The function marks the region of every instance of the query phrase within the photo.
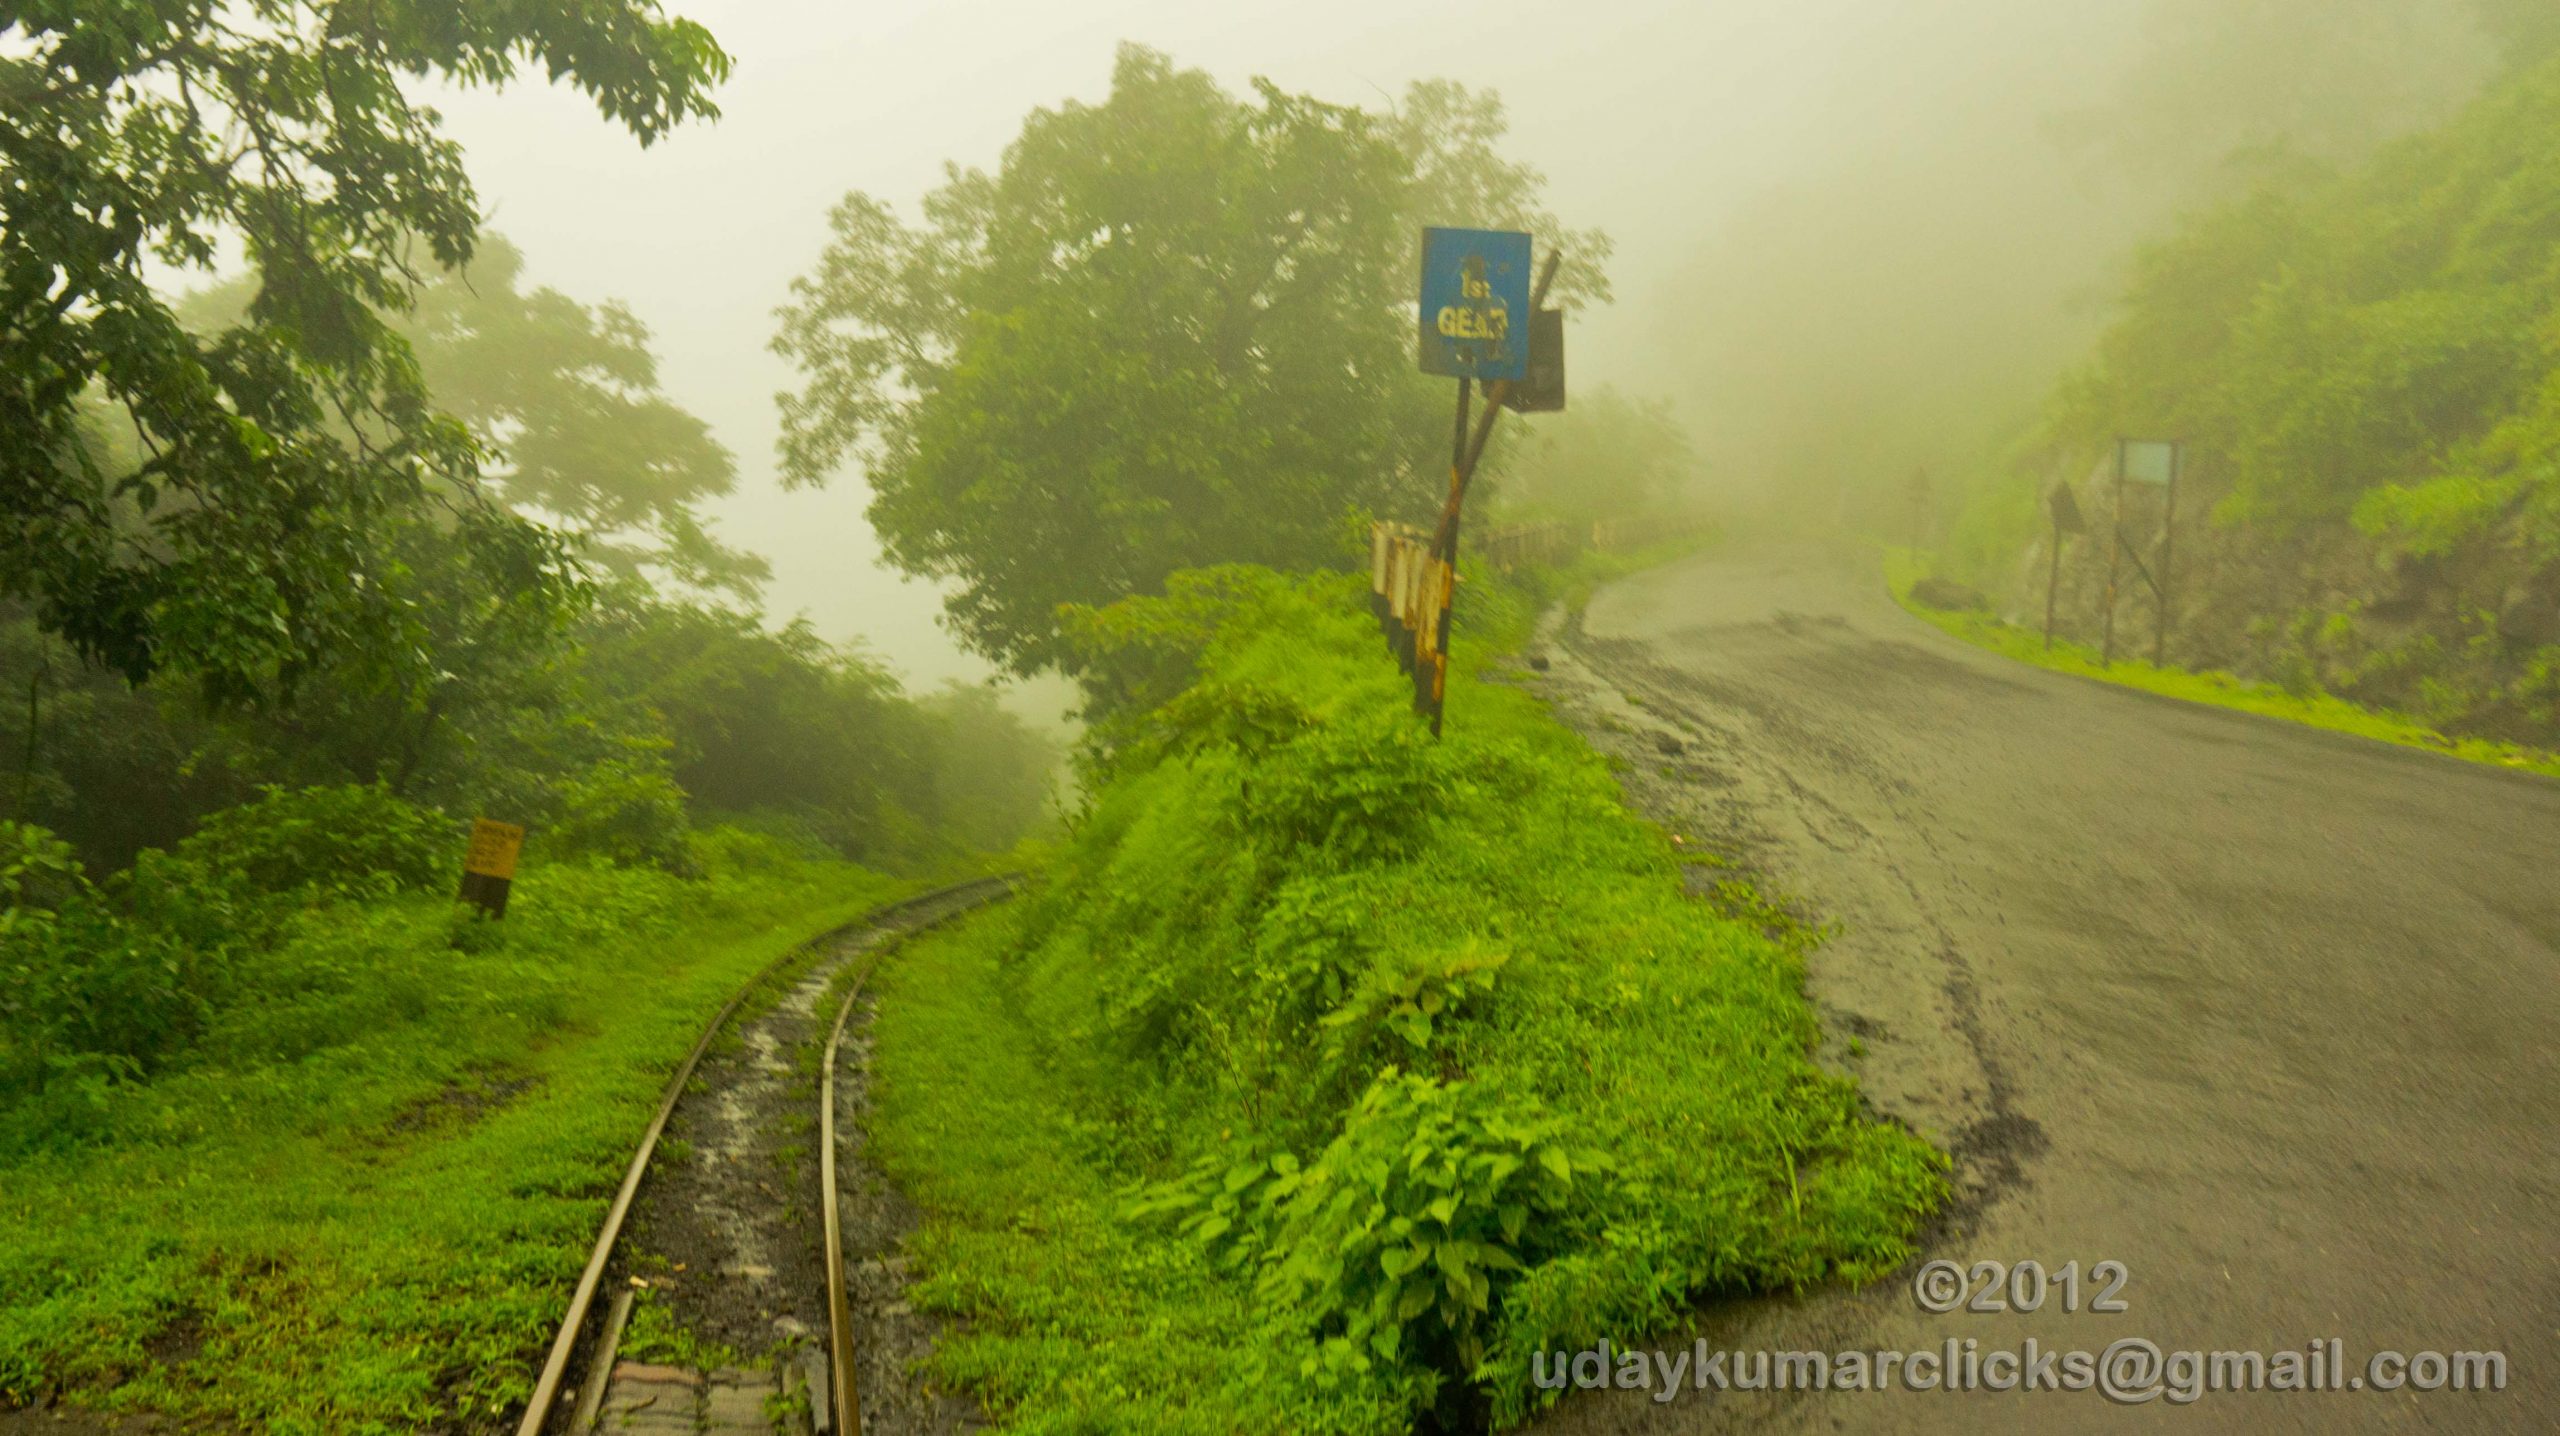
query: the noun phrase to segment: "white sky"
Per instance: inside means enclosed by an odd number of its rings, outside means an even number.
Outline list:
[[[1686,4],[1527,4],[1496,0],[1136,0],[927,4],[912,0],[674,0],[670,7],[708,25],[738,61],[716,125],[689,127],[645,151],[572,92],[531,84],[439,100],[467,152],[493,226],[524,249],[532,278],[586,301],[621,298],[654,330],[666,391],[708,421],[740,460],[740,493],[718,511],[723,535],[772,559],[771,605],[779,616],[805,611],[829,639],[859,639],[918,684],[986,672],[937,628],[938,595],[879,570],[858,473],[818,493],[785,494],[775,481],[773,396],[794,374],[765,350],[773,310],[823,245],[826,209],[851,188],[909,207],[939,180],[944,161],[992,166],[1030,108],[1104,93],[1116,44],[1135,39],[1239,88],[1254,74],[1337,101],[1377,105],[1415,78],[1441,75],[1500,91],[1511,108],[1511,152],[1548,172],[1552,207],[1571,224],[1604,226],[1618,240],[1616,308],[1576,328],[1575,383],[1607,378],[1644,389],[1651,355],[1678,341],[1680,301],[1668,278],[1719,214],[1799,167],[1854,152],[1890,154],[1909,115],[1943,112],[2084,39],[2093,15],[2125,10],[2124,0],[1709,0]]]

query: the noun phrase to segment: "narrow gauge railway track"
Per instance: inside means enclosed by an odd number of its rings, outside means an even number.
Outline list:
[[[753,995],[815,950],[835,949],[813,961],[802,986],[822,989],[850,964],[856,973],[829,1030],[819,1084],[820,1182],[827,1333],[824,1382],[811,1382],[812,1415],[819,1430],[855,1436],[861,1431],[839,1221],[836,1148],[836,1069],[845,1030],[873,967],[887,946],[1010,895],[1017,878],[1002,875],[953,885],[890,904],[785,955],[756,974],[720,1009],[670,1078],[613,1199],[516,1430],[518,1436],[586,1436],[599,1422],[636,1292],[630,1285],[616,1292],[599,1321],[595,1305],[668,1127],[706,1055]],[[581,1373],[577,1399],[565,1419],[558,1414],[573,1370]],[[662,1420],[669,1430],[693,1427]]]

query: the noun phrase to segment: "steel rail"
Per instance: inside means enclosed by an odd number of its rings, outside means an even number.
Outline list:
[[[849,1020],[872,970],[867,966],[854,980],[837,1013],[824,1053],[821,1086],[821,1198],[829,1333],[829,1396],[834,1414],[833,1431],[844,1436],[860,1436],[861,1422],[858,1384],[854,1373],[849,1308],[846,1292],[837,1175],[836,1082],[840,1045]]]
[[[886,953],[875,951],[857,972],[840,1005],[825,1048],[821,1072],[821,1199],[829,1330],[829,1384],[836,1436],[860,1436],[862,1427],[858,1385],[854,1369],[850,1308],[846,1289],[837,1174],[838,1154],[836,1085],[841,1045],[852,1012]],[[1001,885],[1004,895],[1011,894],[1016,878],[1005,877],[987,880]],[[911,936],[936,924],[927,923],[899,936]]]
[[[753,992],[813,946],[853,930],[886,926],[906,915],[990,886],[1009,894],[1014,878],[1000,875],[951,885],[879,907],[781,955],[754,975],[713,1016],[695,1045],[671,1075],[656,1111],[643,1134],[601,1228],[517,1429],[517,1436],[542,1436],[558,1403],[565,1377],[603,1276],[657,1144],[698,1063],[717,1036]]]

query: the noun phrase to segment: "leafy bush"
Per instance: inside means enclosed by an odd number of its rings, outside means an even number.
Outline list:
[[[768,840],[700,834],[704,876],[686,881],[652,869],[546,862],[526,869],[505,923],[458,922],[444,890],[327,903],[288,912],[272,941],[227,974],[180,1060],[145,1069],[101,1056],[60,1062],[39,1092],[0,1091],[0,1410],[60,1397],[69,1405],[154,1411],[177,1428],[288,1433],[488,1429],[518,1408],[597,1218],[671,1067],[738,984],[794,947],[898,893],[898,884],[843,864],[779,857]],[[66,951],[93,958],[104,938],[67,940]]]
[[[65,1086],[93,1106],[99,1083],[135,1080],[165,1067],[200,1039],[226,1004],[245,996],[244,983],[262,992],[307,990],[311,984],[286,963],[241,960],[282,940],[304,906],[379,900],[445,885],[458,859],[457,834],[442,814],[406,803],[378,787],[348,785],[291,790],[271,787],[255,802],[215,813],[171,854],[147,851],[103,889],[90,886],[61,843],[22,825],[0,825],[0,888],[10,899],[0,914],[0,1079],[19,1097]],[[59,1137],[78,1137],[80,1124],[65,1118],[54,1123]]]
[[[0,1098],[18,1098],[60,1081],[86,1087],[134,1076],[199,1031],[207,1003],[206,979],[224,960],[222,948],[193,946],[175,931],[126,921],[88,881],[65,843],[31,824],[0,823]]]
[[[1467,1425],[1534,1406],[1528,1357],[1543,1342],[1634,1336],[1695,1293],[1873,1275],[1896,1264],[1942,1187],[1940,1159],[1909,1133],[1863,1117],[1852,1085],[1817,1070],[1796,950],[1685,899],[1672,846],[1626,812],[1605,763],[1519,691],[1458,675],[1447,739],[1427,740],[1351,579],[1229,572],[1086,617],[1083,633],[1146,637],[1143,691],[1187,663],[1188,685],[1146,711],[1115,715],[1103,780],[1041,889],[981,933],[925,943],[888,968],[879,1037],[882,1151],[936,1215],[920,1259],[933,1303],[966,1319],[935,1362],[1025,1431],[1096,1430],[1143,1408],[1146,1430],[1343,1432]],[[1468,611],[1519,625],[1530,609],[1479,580]],[[1085,1309],[1069,1315],[1053,1293],[1068,1271]]]
[[[213,813],[174,852],[213,881],[234,881],[257,893],[356,896],[430,889],[452,883],[461,856],[456,825],[444,814],[406,802],[381,785],[346,785],[289,789],[269,785],[256,801]]]
[[[1424,837],[1448,766],[1437,762],[1426,732],[1400,711],[1362,708],[1329,721],[1308,725],[1257,761],[1252,781],[1241,788],[1237,806],[1241,829],[1259,846],[1301,852],[1303,861],[1335,861],[1347,866],[1385,862],[1407,856]]]
[[[661,752],[647,751],[603,761],[559,785],[562,811],[545,836],[563,856],[592,856],[622,866],[650,866],[681,874],[691,871],[692,858],[685,842],[689,825],[685,792],[677,784]]]
[[[1558,1228],[1611,1206],[1609,1193],[1587,1190],[1606,1179],[1613,1164],[1601,1153],[1565,1143],[1565,1123],[1530,1104],[1507,1103],[1482,1083],[1442,1081],[1388,1068],[1362,1097],[1339,1137],[1303,1170],[1275,1172],[1268,1198],[1275,1227],[1263,1291],[1315,1314],[1323,1346],[1301,1363],[1305,1375],[1409,1358],[1426,1367],[1471,1379],[1484,1373],[1485,1333],[1498,1287],[1565,1244]]]
[[[70,845],[43,828],[29,823],[0,821],[0,910],[54,909],[88,889],[85,874]]]

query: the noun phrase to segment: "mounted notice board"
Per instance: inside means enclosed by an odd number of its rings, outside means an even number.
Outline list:
[[[1428,228],[1423,231],[1419,318],[1420,366],[1424,372],[1463,379],[1517,381],[1527,377],[1531,303],[1531,236],[1521,232]]]
[[[2179,468],[2179,444],[2168,441],[2124,440],[2121,444],[2122,477],[2127,481],[2165,487],[2174,482]]]

